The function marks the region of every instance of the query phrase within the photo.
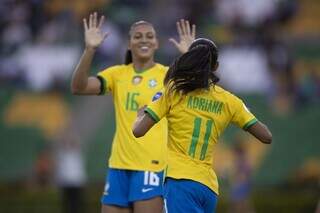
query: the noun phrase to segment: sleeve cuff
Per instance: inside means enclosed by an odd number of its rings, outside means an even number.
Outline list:
[[[97,77],[101,84],[100,85],[100,93],[97,95],[104,95],[106,93],[106,89],[107,83],[105,79],[101,76],[98,75]]]
[[[246,123],[243,127],[244,130],[246,130],[259,121],[255,118]]]
[[[152,119],[156,122],[159,122],[161,120],[159,118],[154,111],[153,111],[149,108],[147,108],[143,111],[149,114]]]

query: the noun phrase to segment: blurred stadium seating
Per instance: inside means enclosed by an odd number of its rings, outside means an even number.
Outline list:
[[[70,77],[83,47],[83,38],[81,18],[96,10],[107,16],[107,24],[103,27],[116,36],[107,39],[96,55],[92,72],[93,74],[104,67],[122,62],[126,48],[127,32],[130,24],[139,19],[144,19],[154,23],[161,44],[157,58],[161,63],[169,64],[178,53],[167,40],[170,36],[175,36],[175,21],[181,18],[187,18],[197,25],[198,35],[215,39],[220,47],[222,64],[220,72],[223,85],[244,98],[251,111],[268,125],[273,133],[274,143],[268,148],[263,147],[251,137],[247,137],[249,158],[253,166],[253,192],[252,197],[256,212],[314,212],[320,196],[320,134],[318,121],[320,117],[320,2],[316,0],[260,0],[248,7],[250,0],[241,0],[241,6],[233,4],[231,0],[206,0],[201,2],[192,0],[156,1],[144,0],[132,1],[126,0],[62,1],[2,0],[0,6],[0,119],[0,212],[57,212],[61,210],[59,193],[55,177],[54,166],[52,162],[55,144],[66,129],[79,134],[86,163],[86,172],[88,177],[86,185],[86,196],[87,212],[97,212],[100,208],[99,199],[103,186],[106,167],[114,130],[114,118],[111,97],[73,97],[69,91]],[[216,165],[220,181],[222,194],[217,212],[227,212],[229,203],[229,190],[230,184],[223,173],[232,164],[230,150],[238,130],[232,128],[224,134],[216,151]],[[58,49],[64,53],[64,62],[48,53]],[[260,7],[269,8],[269,12],[260,14],[259,20],[253,20]],[[245,61],[243,53],[252,56]],[[247,84],[240,83],[240,87],[234,87],[239,82],[251,82]]]

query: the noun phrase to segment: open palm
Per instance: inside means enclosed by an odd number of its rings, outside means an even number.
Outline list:
[[[195,39],[196,30],[196,26],[194,25],[192,25],[192,29],[191,30],[190,24],[188,20],[187,20],[182,19],[176,23],[177,25],[177,29],[179,36],[179,42],[177,42],[174,38],[170,38],[169,41],[171,41],[177,48],[181,53],[184,53],[188,51],[188,49],[192,43]]]
[[[108,35],[108,33],[103,32],[102,29],[101,29],[104,22],[104,16],[101,16],[99,22],[98,21],[97,13],[95,12],[94,14],[90,14],[88,24],[86,19],[83,19],[85,32],[85,43],[86,47],[93,48],[95,49],[96,48],[103,42]]]

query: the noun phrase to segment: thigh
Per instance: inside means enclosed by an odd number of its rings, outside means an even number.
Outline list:
[[[203,198],[203,205],[204,213],[214,213],[216,212],[216,208],[218,200],[218,195],[212,191],[212,190],[207,187],[203,185],[200,188],[199,186],[199,190],[201,190]]]
[[[134,213],[163,213],[163,198],[159,196],[146,200],[135,201],[133,204]]]
[[[184,212],[193,213],[202,213],[203,211],[201,207],[201,202],[193,190],[184,180],[178,180],[170,178],[167,178],[164,185],[164,197],[165,207],[166,213],[186,213]]]
[[[102,204],[106,206],[112,206],[124,208],[131,208],[131,204],[129,201],[129,186],[130,184],[129,179],[129,175],[127,170],[115,169],[109,169],[108,174],[106,178],[106,182],[104,191],[101,200]]]
[[[107,205],[102,205],[101,213],[131,213],[133,212],[131,208],[117,206]]]
[[[181,213],[185,212],[194,213],[211,213],[215,212],[215,209],[217,201],[217,195],[206,186],[198,182],[190,180],[186,180],[182,179],[180,180],[169,178],[167,178],[165,182],[164,189],[165,204],[166,212],[171,213]]]
[[[129,198],[130,202],[133,202],[134,212],[146,212],[146,213],[150,212],[154,213],[159,212],[161,213],[163,209],[163,171],[159,172],[139,171],[133,171],[131,175],[130,183],[130,192]]]

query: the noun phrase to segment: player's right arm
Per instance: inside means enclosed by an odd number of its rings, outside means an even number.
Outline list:
[[[167,114],[169,107],[169,105],[166,99],[165,90],[161,90],[163,91],[157,93],[154,97],[152,102],[142,108],[139,109],[136,120],[135,121],[132,130],[134,136],[138,138],[143,136],[158,122]]]
[[[93,57],[97,48],[105,39],[109,34],[102,32],[101,28],[104,21],[104,17],[102,15],[98,23],[97,13],[95,12],[94,14],[90,14],[89,20],[83,19],[85,38],[85,49],[75,70],[73,73],[71,84],[71,90],[73,94],[80,95],[96,95],[100,93],[101,89],[101,84],[100,80],[96,77],[89,77],[89,73]]]

